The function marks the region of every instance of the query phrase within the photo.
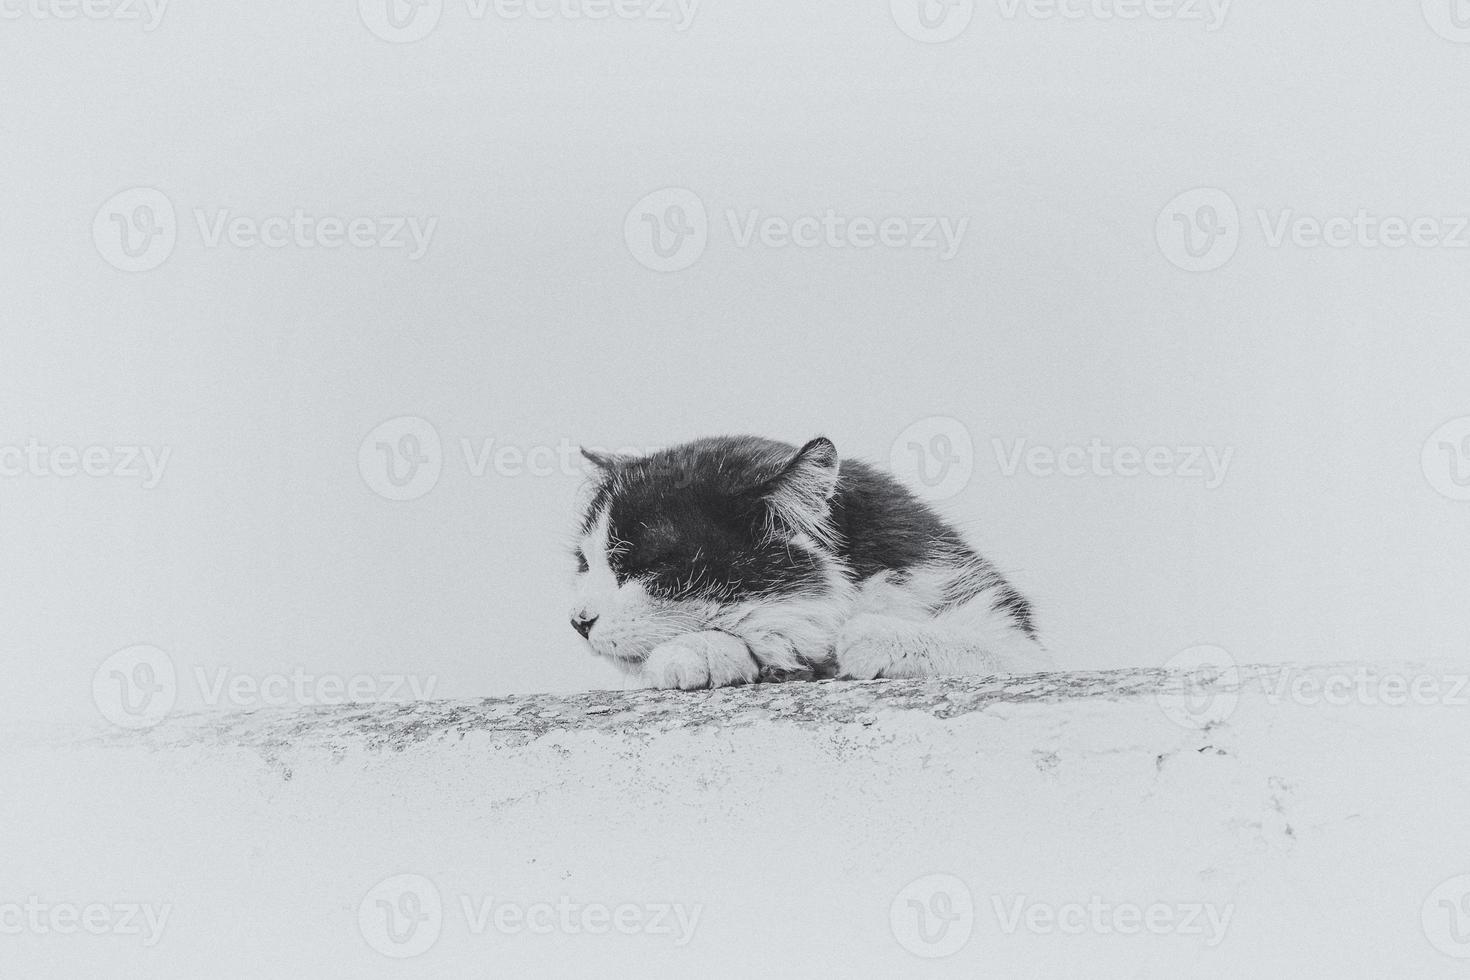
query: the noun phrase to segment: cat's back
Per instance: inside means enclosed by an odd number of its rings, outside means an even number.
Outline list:
[[[906,571],[919,565],[950,564],[976,557],[961,535],[931,508],[892,475],[863,460],[842,461],[837,487],[832,503],[832,521],[840,536],[842,555],[857,578],[862,579],[884,571]]]

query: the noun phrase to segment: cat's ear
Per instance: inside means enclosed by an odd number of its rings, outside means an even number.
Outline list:
[[[623,454],[613,453],[587,447],[580,447],[579,451],[583,457],[604,474],[611,475],[631,461],[633,457]]]
[[[804,445],[786,462],[780,472],[760,485],[758,489],[774,519],[794,530],[808,534],[825,543],[830,543],[832,535],[829,523],[830,502],[836,490],[840,466],[840,462],[835,445],[826,437],[817,437]]]

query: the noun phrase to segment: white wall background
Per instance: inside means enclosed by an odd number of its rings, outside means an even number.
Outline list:
[[[567,553],[579,477],[472,474],[460,446],[652,445],[740,430],[798,441],[825,432],[847,453],[885,461],[908,426],[936,415],[959,420],[975,446],[971,479],[942,505],[1032,593],[1059,658],[1082,667],[1160,663],[1193,644],[1219,644],[1241,661],[1427,657],[1470,660],[1466,503],[1453,497],[1470,458],[1425,443],[1445,421],[1470,415],[1470,249],[1271,246],[1267,232],[1279,216],[1467,217],[1469,48],[1444,3],[1229,5],[1217,29],[1188,17],[1105,19],[1128,0],[1101,0],[1076,20],[1008,2],[977,2],[968,28],[947,43],[924,44],[901,31],[887,3],[704,2],[685,31],[656,19],[510,18],[447,0],[427,37],[399,45],[373,34],[373,2],[170,4],[157,22],[49,16],[70,8],[2,2],[0,25],[0,447],[143,445],[172,452],[161,481],[19,472],[0,479],[2,709],[12,714],[93,715],[92,672],[116,649],[147,642],[167,652],[180,673],[179,705],[199,706],[195,668],[263,678],[273,673],[434,675],[440,696],[617,686],[566,626]],[[960,250],[738,247],[725,214],[820,215],[830,208],[846,215],[969,218]],[[437,217],[428,252],[415,262],[404,249],[207,247],[195,214]],[[1233,449],[1223,485],[1186,477],[1004,476],[991,442],[1085,446],[1094,437],[1112,445]],[[359,471],[358,448],[375,425],[403,415],[427,418],[442,439],[442,472],[430,493],[403,503],[376,495]],[[688,188],[708,209],[708,247],[687,270],[651,272],[624,242],[624,217],[647,193]],[[1172,198],[1202,186],[1224,193],[1239,211],[1205,272],[1183,271],[1155,225]],[[133,187],[160,192],[176,210],[177,240],[156,269],[122,272],[105,203]]]

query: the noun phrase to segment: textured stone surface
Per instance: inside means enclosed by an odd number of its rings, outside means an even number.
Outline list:
[[[106,730],[75,739],[85,743],[162,748],[200,745],[244,746],[263,750],[358,747],[391,751],[426,741],[453,739],[475,731],[515,745],[564,729],[644,737],[675,730],[715,726],[730,728],[779,722],[801,726],[870,724],[881,711],[916,712],[930,718],[947,719],[1003,704],[1048,703],[1081,699],[1115,700],[1183,693],[1185,680],[1162,670],[1131,669],[1090,672],[1037,674],[1002,678],[953,678],[853,682],[827,681],[761,684],[708,691],[599,691],[576,694],[300,708],[272,708],[176,717],[140,733]],[[1191,682],[1198,692],[1226,691],[1259,682],[1264,668],[1245,668],[1239,681],[1205,677]]]
[[[1424,923],[1446,925],[1435,891],[1470,870],[1470,709],[1450,698],[1382,704],[1373,677],[1447,675],[1419,665],[1255,667],[1193,687],[1178,676],[1146,669],[988,679],[794,683],[702,692],[618,692],[178,716],[141,733],[99,730],[16,743],[0,759],[0,825],[7,837],[0,900],[166,903],[171,914],[156,946],[123,936],[0,934],[5,976],[209,977],[708,976],[1459,976],[1465,965],[1434,945]],[[680,907],[692,916],[687,935],[501,929],[478,910],[559,903]],[[1068,934],[1014,915],[1036,907],[1042,919],[1089,906],[1213,910],[1217,930],[1122,934],[1108,925]],[[431,940],[410,958],[373,931],[404,894],[383,905],[381,889],[407,875],[437,901]],[[964,943],[937,960],[916,915],[965,908]],[[1311,693],[1333,680],[1359,693],[1334,705]],[[1227,707],[1217,713],[1188,711],[1188,694]],[[925,890],[938,874],[950,890],[939,906]]]

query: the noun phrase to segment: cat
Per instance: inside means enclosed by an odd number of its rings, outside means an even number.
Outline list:
[[[596,652],[646,687],[692,689],[768,681],[835,677],[857,679],[1038,672],[1052,666],[1038,636],[1031,604],[954,529],[892,476],[860,460],[841,460],[832,441],[818,436],[800,447],[750,435],[707,438],[637,457],[582,450],[592,465],[591,497],[580,527],[572,626]]]

